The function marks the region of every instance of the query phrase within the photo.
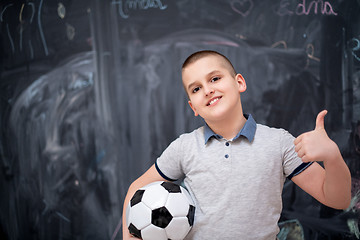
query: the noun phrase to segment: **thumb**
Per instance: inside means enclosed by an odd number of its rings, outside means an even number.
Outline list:
[[[315,129],[324,129],[324,120],[326,113],[327,115],[327,110],[324,110],[320,112],[317,116],[316,121],[316,125]]]

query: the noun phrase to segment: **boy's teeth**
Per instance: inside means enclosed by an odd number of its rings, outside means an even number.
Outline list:
[[[217,98],[213,100],[208,104],[211,105],[217,101],[218,101],[218,98]]]

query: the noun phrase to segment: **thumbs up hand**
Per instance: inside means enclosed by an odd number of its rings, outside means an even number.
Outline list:
[[[324,120],[326,113],[327,115],[327,110],[323,110],[317,115],[316,122],[316,126],[313,131],[307,132],[302,134],[294,140],[295,147],[295,151],[297,152],[299,157],[301,158],[303,162],[320,161],[331,161],[331,159],[336,159],[340,155],[340,151],[336,143],[331,140],[328,136],[325,130],[324,125]]]

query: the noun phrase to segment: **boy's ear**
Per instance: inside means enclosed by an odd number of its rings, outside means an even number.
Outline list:
[[[237,81],[239,88],[239,92],[241,93],[246,91],[247,87],[246,82],[244,78],[241,74],[237,74],[235,77],[236,82]]]
[[[196,110],[192,104],[190,100],[189,99],[188,103],[191,108],[193,111],[195,116],[198,116],[199,115]]]

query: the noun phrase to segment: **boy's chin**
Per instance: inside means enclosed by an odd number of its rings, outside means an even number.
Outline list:
[[[205,121],[206,122],[213,122],[211,123],[221,122],[226,119],[226,115],[224,113],[220,113],[218,114],[214,114],[210,116],[210,115],[203,117],[202,117]]]

